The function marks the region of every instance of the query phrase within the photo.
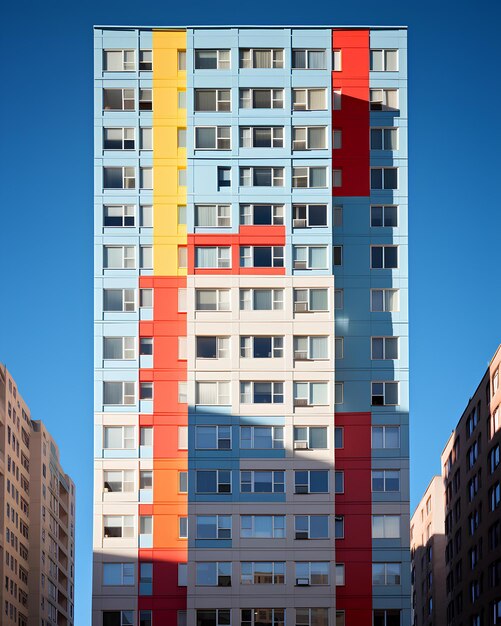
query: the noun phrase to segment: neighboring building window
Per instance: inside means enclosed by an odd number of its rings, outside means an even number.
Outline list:
[[[397,405],[399,404],[398,393],[398,382],[372,382],[371,385],[372,390],[371,399],[371,404],[374,406],[386,406]]]
[[[178,312],[183,312],[184,314],[187,310],[187,289],[183,288],[179,288],[181,289],[178,289]]]
[[[342,130],[340,129],[334,129],[333,132],[333,149],[341,149],[342,147]]]
[[[231,126],[215,126],[199,127],[201,126],[195,128],[195,149],[200,150],[231,150]]]
[[[284,187],[284,167],[240,167],[240,186],[247,187]]]
[[[178,384],[178,403],[183,404],[187,403],[187,382],[185,381],[179,381]]]
[[[152,595],[153,585],[153,564],[151,563],[140,562],[139,565],[140,578],[139,585],[139,595]]]
[[[284,400],[283,389],[283,382],[242,381],[240,384],[240,402],[243,404],[283,404]]]
[[[401,563],[372,563],[372,583],[374,586],[383,585],[400,585],[401,577]]]
[[[371,245],[371,269],[398,269],[398,246],[389,245],[387,246],[381,246]]]
[[[341,110],[342,106],[342,93],[341,89],[334,89],[333,91],[332,98],[332,102],[333,110]]]
[[[398,71],[398,50],[394,49],[370,49],[370,71]]]
[[[215,49],[211,50],[207,49],[195,49],[195,69],[203,69],[207,70],[216,69],[222,70],[226,69],[230,69],[231,66],[230,49]]]
[[[370,111],[394,111],[398,110],[398,89],[370,89]]]
[[[120,406],[127,405],[135,405],[135,382],[117,382],[103,381],[103,404],[111,406],[112,405]]]
[[[150,610],[140,610],[139,613],[139,626],[152,626],[152,611]]]
[[[398,227],[398,207],[393,205],[372,205],[370,209],[371,219],[371,227]]]
[[[335,515],[335,538],[338,539],[344,539],[344,516]]]
[[[344,338],[342,337],[335,337],[335,358],[339,360],[343,359],[344,357]]]
[[[230,290],[226,289],[196,289],[195,294],[195,303],[197,311],[230,311]]]
[[[336,310],[340,310],[344,309],[344,289],[335,289],[334,300],[334,307]]]
[[[186,109],[186,91],[184,90],[179,90],[178,93],[178,109],[182,109],[182,110]]]
[[[232,567],[232,562],[196,562],[196,586],[209,586],[230,587],[232,583],[231,579]]]
[[[152,111],[152,89],[139,89],[139,109],[141,110]]]
[[[293,175],[292,184],[293,188],[327,188],[327,168],[323,167],[293,167]]]
[[[178,148],[186,148],[187,144],[187,129],[185,128],[178,128],[177,131],[177,144]]]
[[[371,289],[371,306],[370,310],[373,312],[399,312],[399,293],[398,289]]]
[[[398,150],[398,128],[371,128],[370,135],[370,144],[371,150]]]
[[[298,49],[292,49],[292,69],[326,69],[326,50]]]
[[[186,187],[187,183],[187,172],[186,168],[182,168],[178,169],[178,186],[181,187]]]
[[[218,268],[220,269],[231,268],[231,247],[221,247],[217,246],[207,247],[195,246],[195,268]]]
[[[140,400],[152,400],[153,398],[153,382],[140,382],[139,389],[139,394]]]
[[[241,562],[241,577],[240,581],[242,585],[253,584],[285,584],[285,562],[245,562]]]
[[[335,471],[335,492],[336,494],[340,494],[344,493],[344,471],[338,470],[340,471]]]
[[[240,108],[245,109],[284,109],[284,89],[246,88],[240,88]]]
[[[108,111],[135,111],[135,89],[104,88],[103,91],[103,110]]]
[[[231,515],[196,515],[196,539],[231,539],[232,531],[232,519]]]
[[[285,515],[240,515],[240,538],[276,538],[285,538]]]
[[[336,586],[344,586],[345,584],[345,565],[342,563],[336,563],[335,568],[336,581]]]
[[[324,88],[293,88],[292,93],[293,111],[314,110],[327,110],[327,90]]]
[[[231,111],[231,91],[228,89],[195,89],[194,92],[195,112],[211,111],[226,112]]]
[[[240,426],[240,449],[284,449],[284,434],[282,426]]]
[[[284,303],[284,289],[240,289],[240,310],[282,310]]]
[[[140,205],[140,226],[143,228],[153,228],[153,205]]]
[[[284,225],[284,205],[268,204],[240,204],[240,224],[245,225]]]
[[[178,71],[185,71],[186,69],[186,50],[178,50],[177,56],[178,62]]]
[[[371,167],[371,189],[376,190],[394,190],[398,189],[398,167]]]
[[[188,518],[183,516],[184,517],[179,517],[179,538],[186,539],[188,538]]]
[[[336,405],[345,403],[344,402],[344,382],[335,382],[335,403]]]
[[[335,427],[335,447],[336,449],[340,449],[344,448],[344,427]]]
[[[329,538],[329,515],[294,515],[295,531],[295,539],[298,540],[325,539]]]
[[[188,427],[186,426],[179,426],[177,427],[178,435],[178,449],[181,450],[187,450],[188,448]]]
[[[240,68],[246,69],[246,68],[269,69],[280,68],[284,67],[284,49],[256,49],[240,48],[239,52]]]
[[[342,51],[339,49],[335,50],[337,49],[333,50],[333,71],[342,71]]]
[[[118,49],[116,50],[104,50],[104,60],[103,67],[104,71],[110,71],[114,72],[121,71],[135,71],[135,50],[131,49]]]

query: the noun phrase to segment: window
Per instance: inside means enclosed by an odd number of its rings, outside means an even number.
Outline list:
[[[152,308],[153,304],[153,289],[145,289],[141,288],[140,291],[140,307],[143,308]]]
[[[344,471],[335,471],[335,493],[340,494],[344,493]]]
[[[139,589],[139,595],[152,595],[153,585],[153,564],[151,563],[140,562],[139,565],[140,574]]]
[[[135,382],[117,382],[103,381],[103,405],[135,405]]]
[[[240,289],[240,310],[283,310],[284,289]]]
[[[325,360],[329,358],[328,343],[328,336],[294,336],[293,344],[294,346],[294,360]]]
[[[103,210],[103,227],[135,227],[135,205],[104,205]]]
[[[186,517],[179,517],[179,538],[187,539],[188,537],[188,518]]]
[[[329,562],[295,562],[295,573],[296,585],[329,585]]]
[[[489,452],[488,459],[488,464],[490,473],[493,474],[496,469],[500,463],[500,445],[498,444]]]
[[[322,126],[313,126],[303,127],[295,126],[292,130],[292,149],[297,151],[325,149],[327,148],[327,138],[326,127]]]
[[[398,246],[373,246],[371,248],[371,269],[398,269]]]
[[[231,227],[231,205],[223,204],[217,204],[215,205],[195,205],[195,227]]]
[[[103,475],[103,484],[104,492],[111,493],[116,493],[133,492],[135,488],[134,470],[104,470]]]
[[[240,246],[240,267],[284,267],[284,250],[282,246]]]
[[[196,470],[196,493],[221,494],[231,493],[231,470]]]
[[[401,626],[401,622],[400,617],[401,613],[399,609],[375,609],[373,612],[373,626]]]
[[[336,585],[337,586],[344,586],[345,584],[345,565],[343,564],[336,563],[335,567]]]
[[[204,336],[196,336],[196,358],[210,359],[227,358],[229,357],[230,343],[230,337]]]
[[[294,426],[294,449],[328,449],[327,436],[327,427],[301,426]]]
[[[218,247],[220,246],[207,247],[195,246],[195,268],[218,268],[222,269],[231,267],[231,247]]]
[[[371,289],[371,303],[370,310],[373,312],[399,312],[399,293],[398,289]]]
[[[140,205],[140,226],[143,228],[153,228],[153,206],[149,205]]]
[[[179,426],[177,427],[178,435],[178,449],[181,450],[187,450],[188,448],[188,426]]]
[[[135,293],[133,289],[104,289],[103,294],[103,308],[104,312],[131,312],[135,311]]]
[[[153,398],[153,383],[151,382],[140,382],[139,389],[139,394],[140,400],[152,400]]]
[[[187,268],[188,260],[188,255],[187,246],[178,246],[177,251],[178,249],[178,268],[182,268],[185,269]]]
[[[152,50],[147,49],[139,50],[139,71],[153,71],[152,54]]]
[[[195,112],[211,111],[226,112],[231,111],[231,91],[228,89],[195,89],[194,97],[195,107]]]
[[[340,449],[344,448],[344,427],[335,427],[335,447],[336,449]]]
[[[296,608],[296,620],[295,622],[296,626],[328,626],[329,622],[328,617],[328,608]]]
[[[135,358],[135,337],[103,337],[103,358],[111,360],[130,360]]]
[[[400,489],[400,470],[372,470],[372,492],[398,492]]]
[[[283,387],[283,382],[278,382],[242,381],[240,384],[240,402],[243,404],[281,404],[284,402]]]
[[[240,68],[259,68],[261,69],[284,68],[284,49],[257,49],[241,48],[239,51]]]
[[[152,111],[152,89],[139,89],[139,110]]]
[[[135,150],[135,128],[105,128],[103,130],[103,150]]]
[[[245,109],[284,109],[284,89],[244,88],[240,88],[240,108]]]
[[[186,69],[186,50],[178,50],[177,56],[178,64],[178,71],[185,71]]]
[[[327,227],[327,205],[319,204],[292,204],[293,218],[293,228],[322,227]]]
[[[195,49],[195,69],[218,69],[222,70],[226,69],[230,69],[230,49],[222,49],[220,50],[216,49],[212,50],[206,49]]]
[[[285,609],[281,608],[258,608],[254,609],[241,609],[241,619],[240,626],[283,626],[285,623]]]
[[[240,356],[243,358],[283,358],[283,346],[284,338],[280,336],[240,336]]]
[[[295,494],[328,493],[328,470],[297,470],[294,472],[295,476]]]
[[[284,434],[282,426],[240,426],[240,449],[284,449]]]
[[[398,71],[398,50],[394,49],[370,49],[370,71]]]
[[[371,385],[372,392],[371,393],[371,404],[374,406],[382,406],[397,405],[399,404],[398,395],[398,382],[372,382]]]
[[[153,150],[153,129],[149,127],[141,127],[140,130],[140,150]],[[178,135],[179,133],[181,131],[178,131]]]
[[[240,534],[241,538],[285,538],[285,515],[240,515]]]
[[[225,450],[230,450],[232,446],[231,443],[231,426],[215,425],[197,425],[195,432],[195,441],[196,449]]]
[[[311,406],[324,406],[329,404],[328,383],[326,382],[294,382],[294,407]]]
[[[134,269],[136,265],[135,254],[135,246],[103,246],[103,269]]]
[[[340,89],[334,89],[333,92],[332,96],[332,100],[333,110],[341,110],[342,108],[342,90]]]
[[[333,67],[333,71],[341,71],[342,69],[342,51],[339,49],[335,50],[333,50],[333,59],[332,63]]]
[[[217,171],[218,191],[225,187],[231,187],[231,167],[218,166]]]
[[[292,69],[326,69],[326,55],[325,50],[292,49]]]
[[[376,190],[394,190],[398,189],[398,168],[394,167],[373,167],[371,170],[371,189]]]
[[[371,358],[374,360],[391,360],[398,359],[398,337],[371,337]]]
[[[343,246],[336,245],[334,246],[333,247],[333,265],[336,266],[342,266],[343,262]]]
[[[240,204],[240,224],[245,225],[284,225],[284,205],[266,204]]]
[[[240,186],[249,187],[249,186],[258,187],[284,187],[284,167],[240,167]]]
[[[103,563],[103,586],[131,586],[135,584],[134,567],[134,563]]]
[[[213,126],[211,127],[195,127],[195,149],[200,150],[231,150],[231,126]]]
[[[135,89],[125,89],[107,88],[103,90],[103,109],[106,111],[127,111],[135,111]]]
[[[283,127],[240,127],[239,131],[240,143],[240,147],[245,148],[282,148],[284,135]]]
[[[134,517],[131,515],[103,515],[104,538],[119,538],[134,537]]]
[[[398,207],[393,205],[389,205],[382,206],[378,205],[374,205],[370,207],[371,217],[371,227],[397,227],[398,223]]]
[[[140,246],[140,269],[153,269],[153,246]]]
[[[341,149],[342,147],[342,130],[338,129],[334,129],[333,132],[333,149]]]
[[[178,403],[182,404],[187,403],[187,382],[185,381],[179,381],[178,384]]]
[[[488,494],[489,510],[494,511],[497,509],[501,502],[501,487],[499,481],[493,485],[489,490]]]
[[[294,289],[294,310],[296,313],[305,312],[324,311],[328,311],[328,289],[313,289]]]
[[[102,612],[103,618],[103,626],[132,626],[134,623],[134,611],[130,610],[126,610],[106,611],[106,610]],[[56,620],[57,610],[54,610],[52,615],[50,619],[55,622]],[[49,602],[49,604],[49,609],[51,606]]]
[[[186,91],[184,90],[179,90],[178,93],[178,109],[186,109]]]
[[[196,586],[212,586],[227,587],[231,586],[231,580],[232,562],[196,562]]]
[[[293,175],[292,184],[293,188],[327,188],[327,167],[293,167]]]
[[[103,67],[104,71],[135,71],[135,50],[131,49],[120,49],[116,50],[104,50],[104,60]]]
[[[186,205],[178,205],[177,210],[178,208],[178,224],[181,225],[186,225],[187,221],[186,220],[186,215],[187,209]]]
[[[230,609],[197,609],[196,614],[196,622],[197,626],[225,626],[230,624]]]
[[[196,405],[231,405],[230,396],[230,381],[212,381],[202,382],[200,381],[196,383]]]
[[[344,309],[344,290],[342,289],[335,289],[334,298],[334,307],[336,310],[340,310]]]
[[[400,563],[372,563],[372,585],[399,585],[401,578],[401,567]]]
[[[103,185],[104,189],[135,189],[136,185],[136,175],[134,167],[103,167]]]
[[[372,449],[398,449],[400,446],[400,426],[391,426],[372,426]]]
[[[226,289],[196,289],[195,294],[195,303],[197,311],[230,311],[230,291]]]
[[[104,449],[133,449],[136,447],[135,440],[135,430],[133,426],[104,426]]]
[[[492,377],[492,396],[493,396],[497,393],[499,386],[499,367],[494,373]]]
[[[187,146],[187,129],[185,128],[178,128],[177,131],[177,147],[180,148],[186,148]]]
[[[285,562],[245,562],[241,562],[241,584],[285,584]]]
[[[327,110],[327,90],[324,88],[294,88],[292,91],[293,111],[314,110]]]
[[[240,473],[240,489],[241,493],[285,493],[285,472],[281,471],[251,470],[245,471],[241,470]]]
[[[371,128],[370,135],[370,144],[371,150],[398,150],[398,128]]]
[[[394,111],[398,110],[398,89],[370,89],[370,111]]]

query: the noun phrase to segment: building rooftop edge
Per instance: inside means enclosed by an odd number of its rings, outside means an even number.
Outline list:
[[[195,29],[246,28],[274,29],[279,28],[305,28],[316,29],[335,28],[358,29],[389,30],[387,29],[395,30],[408,29],[407,25],[344,25],[340,24],[332,25],[328,24],[322,25],[288,24],[264,25],[255,24],[233,25],[226,24],[218,25],[173,25],[169,26],[149,25],[94,25],[93,29],[140,29],[151,30],[155,29],[160,30],[178,30]]]
[[[412,524],[412,521],[417,512],[421,505],[425,496],[430,488],[432,484],[437,478],[441,479],[442,478],[440,474],[437,474],[432,477],[423,493],[423,494],[415,508],[414,511],[410,517],[410,521]]]

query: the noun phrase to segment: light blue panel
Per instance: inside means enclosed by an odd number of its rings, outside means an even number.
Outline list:
[[[139,490],[139,501],[142,503],[151,503],[153,500],[153,490],[151,489],[142,489],[144,490]]]

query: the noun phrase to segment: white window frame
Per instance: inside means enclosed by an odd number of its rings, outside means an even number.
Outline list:
[[[329,385],[328,381],[294,381],[293,387],[294,389],[293,398],[295,407],[306,406],[310,407],[315,406],[329,406]],[[321,385],[325,386],[326,392],[326,398],[325,403],[319,404],[314,403],[313,394],[314,385]],[[298,385],[307,385],[307,396],[301,395]]]
[[[120,48],[107,48],[103,50],[103,72],[132,72],[136,71],[136,50],[128,48],[124,49]],[[108,69],[107,56],[108,53],[121,53],[121,65],[122,65],[121,69]],[[126,58],[128,53],[132,53],[132,60],[127,60]]]
[[[400,386],[398,381],[371,381],[371,406],[399,406],[400,402]],[[397,400],[396,404],[392,403],[388,403],[386,400],[386,389],[387,385],[396,385],[397,393]],[[374,385],[383,384],[383,393],[374,393]],[[383,397],[383,403],[374,403],[373,400],[376,397]]]
[[[383,269],[398,270],[400,265],[399,260],[399,246],[393,244],[387,245],[381,244],[383,245],[370,245],[370,269]],[[387,265],[390,262],[386,260],[386,249],[396,249],[396,266]],[[382,266],[373,265],[373,251],[378,248],[382,248]]]
[[[262,517],[271,518],[271,532],[270,536],[261,536],[260,539],[275,539],[279,538],[284,539],[286,538],[286,515],[257,515],[252,514],[248,515],[240,515],[240,539],[251,539],[256,538],[255,531],[255,523],[256,517]],[[250,518],[251,523],[249,529],[250,535],[243,535],[243,526],[244,518]],[[278,524],[278,521],[283,521],[283,526]]]
[[[293,270],[319,270],[328,269],[329,264],[328,259],[328,245],[294,245],[292,250],[293,254]],[[322,266],[318,266],[312,265],[311,251],[315,249],[321,249],[325,250],[325,264]],[[296,258],[299,256],[304,256],[304,259]]]
[[[372,425],[371,432],[371,448],[376,450],[383,449],[391,449],[395,450],[400,448],[400,425],[386,425]],[[386,428],[398,429],[398,446],[390,446],[392,447],[386,445]],[[374,445],[374,434],[373,430],[377,428],[382,429],[382,439],[383,445],[380,447]]]
[[[261,188],[276,187],[284,187],[285,183],[285,167],[258,166],[240,166],[239,171],[239,185],[242,187],[257,187]],[[255,185],[256,180],[255,175],[258,170],[270,170],[271,178],[270,177],[271,185]]]
[[[226,469],[197,469],[195,472],[195,494],[201,494],[224,495],[232,493],[232,470]],[[201,472],[208,472],[215,473],[215,491],[198,491],[198,474]],[[225,474],[228,475],[226,480]]]
[[[139,72],[148,71],[153,71],[153,53],[152,49],[139,49]]]
[[[230,341],[231,337],[223,335],[218,336],[204,335],[196,335],[195,354],[195,358],[205,360],[213,360],[220,359],[229,358],[230,354]],[[216,343],[216,357],[204,357],[198,356],[198,348],[197,344],[199,338],[214,338]]]
[[[285,494],[286,478],[286,474],[285,470],[267,470],[263,469],[257,470],[240,470],[240,493],[280,493]],[[256,475],[258,472],[271,474],[271,490],[265,492],[255,491]],[[244,482],[244,474],[250,474],[250,481],[246,480]],[[250,485],[250,490],[243,490],[242,487],[248,484]],[[279,480],[279,474],[281,474],[283,480]]]
[[[239,69],[273,69],[284,68],[284,48],[239,48]],[[254,53],[262,51],[270,51],[270,66],[263,68],[258,67],[255,60]]]
[[[286,580],[286,561],[271,561],[266,562],[258,561],[241,561],[241,571],[240,584],[244,585],[267,584],[285,584]],[[261,582],[258,577],[256,580],[256,569],[262,573],[263,567],[265,565],[271,564],[271,570],[270,575],[272,579],[271,583],[266,582]],[[243,571],[245,565],[250,566],[250,572],[248,573]],[[280,581],[276,581],[280,575],[284,579]],[[280,565],[280,571],[276,571],[278,565]]]
[[[284,148],[284,126],[239,126],[239,147],[244,149],[257,148],[263,149],[264,148]],[[255,146],[256,138],[256,131],[269,131],[269,138],[270,146]]]
[[[375,48],[377,49],[370,48],[370,71],[379,72],[399,72],[399,50],[391,48]],[[374,53],[381,53],[381,69],[375,69],[375,62]],[[394,54],[394,69],[389,69],[389,66],[393,65],[393,64],[389,56],[393,56]]]
[[[195,527],[198,532],[198,519],[202,517],[207,518],[214,518],[216,534],[216,536],[210,539],[227,540],[231,540],[232,536],[232,515],[225,515],[209,514],[207,515],[196,515]],[[229,536],[220,536],[220,531],[229,531]],[[223,523],[225,523],[224,518],[229,518],[230,524],[229,526],[224,526]],[[197,539],[201,539],[200,538],[197,531]]]
[[[199,151],[222,150],[231,150],[232,141],[231,140],[231,126],[216,126],[198,125],[194,127],[194,149]],[[197,129],[214,129],[214,144],[209,147],[200,147],[197,143]]]
[[[239,207],[240,219],[240,225],[255,225],[254,220],[254,210],[256,206],[270,206],[270,212],[271,220],[270,224],[265,225],[284,225],[284,221],[285,205],[281,204],[267,204],[255,203],[251,204],[241,203]]]
[[[103,381],[103,406],[132,406],[136,404],[136,383],[132,381]],[[122,384],[121,397],[122,401],[117,404],[105,404],[105,385],[111,383]]]
[[[232,450],[232,430],[231,426],[223,425],[218,425],[205,424],[201,425],[195,425],[195,450]],[[215,436],[217,447],[203,447],[199,446],[198,437],[198,429],[202,427],[207,428],[211,428],[215,429]],[[229,430],[229,437],[224,434],[224,436],[220,436],[220,430],[224,428]],[[225,446],[219,444],[224,441],[229,441],[229,447]]]
[[[102,574],[103,586],[135,586],[135,570],[134,563],[130,562],[104,562],[102,565]],[[105,571],[107,567],[114,567],[119,569],[119,579],[121,581],[116,584],[106,582],[106,575]]]
[[[134,515],[123,515],[107,514],[103,516],[103,538],[106,539],[108,538],[115,539],[133,538],[135,535],[135,520]],[[105,532],[106,525],[110,528],[121,528],[121,533],[120,537],[106,537]],[[106,524],[107,521],[111,521],[111,517],[112,518],[117,521],[120,521],[120,525],[112,525]]]
[[[240,404],[284,404],[284,381],[272,381],[267,380],[263,381],[240,381]],[[270,403],[260,402],[255,402],[255,390],[254,388],[256,384],[270,384],[270,391],[271,401]]]
[[[131,493],[135,491],[135,474],[134,470],[130,469],[125,469],[105,468],[103,471],[103,492],[118,493]],[[105,483],[115,482],[113,481],[107,480],[107,475],[111,472],[113,472],[120,475],[120,480],[121,488],[114,491],[112,489],[111,491],[105,487]]]
[[[103,166],[103,190],[123,190],[136,189],[136,168],[133,166]],[[121,187],[105,187],[105,175],[109,170],[114,170],[121,171]]]
[[[229,289],[223,289],[199,288],[195,290],[195,309],[197,312],[214,311],[231,311],[231,293]],[[212,309],[200,309],[197,303],[198,299],[197,297],[200,292],[214,292],[216,297],[216,308]],[[224,293],[224,297],[222,297]]]
[[[231,246],[195,246],[195,269],[231,269],[232,263]],[[198,263],[197,255],[198,251],[205,249],[216,249],[216,265],[199,265]]]
[[[370,149],[376,151],[397,151],[399,148],[399,127],[370,127]],[[376,131],[381,134],[381,148],[377,148],[373,147],[373,133]],[[390,146],[387,146],[386,135],[386,131],[390,131],[392,138],[390,141]],[[394,142],[396,147],[391,147],[391,146]],[[395,140],[393,143],[393,136]]]
[[[328,224],[328,205],[323,203],[293,203],[292,206],[293,228],[327,228]],[[310,207],[317,206],[325,207],[325,224],[310,224]],[[299,214],[304,212],[305,218],[295,217]]]
[[[303,360],[329,360],[329,335],[294,335],[293,337],[294,359],[298,361]],[[313,352],[312,345],[314,339],[324,339],[326,344],[326,357],[316,357],[311,353]],[[300,342],[303,343],[306,339],[306,350],[302,349],[298,347]]]
[[[375,204],[370,206],[370,224],[371,228],[398,228],[398,205],[391,204],[383,205]],[[393,225],[386,225],[386,209],[391,209],[395,211],[396,215],[396,223]],[[375,221],[375,217],[373,217],[373,209],[381,209],[382,217],[382,225],[377,225],[373,223]]]
[[[202,381],[196,381],[195,386],[196,395],[195,402],[196,405],[201,405],[200,400],[200,384],[210,385],[214,385],[216,389],[215,402],[208,405],[221,406],[231,405],[231,381],[215,381],[211,380],[207,381],[200,380]],[[203,403],[204,407],[208,403]]]
[[[321,166],[293,166],[292,171],[292,185],[293,189],[327,189],[329,184],[327,167]],[[316,169],[323,169],[325,172],[325,178],[326,184],[323,186],[313,186],[311,172]],[[298,184],[301,180],[306,180],[306,184]]]
[[[136,96],[134,88],[103,88],[103,93],[102,97],[103,101],[103,111],[136,111],[136,102],[135,100]],[[121,108],[117,109],[111,108],[105,106],[105,96],[107,91],[121,91]]]
[[[399,340],[399,336],[371,336],[371,360],[398,360],[400,351]],[[387,349],[387,342],[388,344],[390,339],[396,343],[396,356],[394,357],[386,355]],[[378,340],[382,342],[382,357],[375,356],[375,352],[374,348],[375,340]]]
[[[371,111],[399,111],[399,90],[396,88],[370,88],[369,105]],[[390,106],[389,100],[394,97],[395,101],[395,106]]]
[[[292,150],[295,151],[320,150],[324,150],[328,148],[327,141],[327,127],[318,125],[319,126],[292,126]],[[310,136],[312,130],[317,130],[319,129],[323,130],[323,145],[320,147],[312,147]],[[298,131],[304,131],[304,138],[300,139],[297,137]]]
[[[136,337],[130,336],[114,336],[108,335],[103,337],[103,360],[134,360],[136,357]],[[121,340],[121,357],[108,357],[105,355],[106,351],[106,340],[111,340],[109,339]]]
[[[116,425],[108,424],[103,426],[103,450],[134,450],[136,447],[136,433],[135,426],[131,425]],[[121,429],[121,440],[122,444],[120,448],[108,447],[105,445],[106,441],[106,429]],[[127,447],[126,443],[131,441],[132,445],[128,446]]]
[[[227,112],[231,112],[231,88],[196,88],[193,95],[194,99],[194,109],[195,113]],[[215,92],[216,104],[216,109],[196,109],[196,97],[199,92]],[[229,96],[229,100],[224,97],[224,92],[228,92]]]
[[[291,59],[294,59],[294,53],[299,52],[305,52],[305,66],[295,66],[292,62],[292,69],[307,70],[313,70],[322,71],[327,69],[326,49],[322,48],[292,48],[292,54]],[[324,55],[323,67],[318,68],[314,67],[310,67],[311,62],[310,59],[310,53],[317,53],[322,51]]]
[[[282,288],[277,289],[241,288],[239,293],[240,305],[240,311],[273,310],[284,310],[284,289]],[[271,298],[271,309],[261,309],[255,307],[255,299],[254,297],[256,292],[262,292],[264,291],[269,291]]]
[[[327,110],[328,106],[327,101],[327,89],[322,87],[323,88],[292,88],[292,103],[293,111]],[[319,109],[312,107],[311,102],[311,93],[317,91],[324,91],[324,106]]]
[[[199,203],[194,206],[195,228],[227,228],[231,227],[231,204],[203,204]],[[198,213],[200,208],[202,208],[214,210],[215,214],[215,225],[200,225],[200,217]]]
[[[370,308],[371,312],[400,312],[400,298],[399,289],[387,288],[381,289],[371,289]],[[382,292],[383,302],[383,310],[374,309],[374,298],[375,292]],[[391,309],[387,308],[389,304],[389,300],[386,292],[390,292],[394,296],[393,298],[396,302],[396,309]]]
[[[261,110],[280,109],[284,108],[284,88],[240,88],[239,93],[239,109],[256,109]],[[265,107],[254,107],[254,92],[269,92],[271,106],[267,108]]]
[[[285,448],[284,439],[284,426],[278,426],[265,425],[259,426],[252,426],[240,426],[240,449],[256,449],[260,450],[277,449],[282,450]],[[271,435],[271,447],[261,448],[256,447],[256,429],[260,428],[270,429]],[[242,429],[250,429],[250,434],[251,436],[249,440],[250,444],[249,446],[245,446],[241,443],[248,440],[242,438],[242,434],[247,431]]]
[[[330,573],[330,561],[295,561],[295,578],[296,586],[306,585],[321,586],[329,585]],[[312,569],[319,565],[326,566],[327,571],[326,574],[327,578],[326,582],[312,582]],[[304,574],[299,570],[298,574],[298,567],[306,570]],[[325,573],[321,574],[325,576]]]
[[[329,295],[328,288],[302,288],[294,288],[293,294],[294,304],[294,313],[305,312],[329,312]],[[318,291],[322,290],[327,292],[327,309],[313,309],[312,300],[312,291]],[[307,300],[298,299],[299,292],[306,292],[307,296]],[[305,303],[306,306],[298,306],[302,303]]]
[[[194,51],[194,70],[201,71],[226,70],[231,69],[231,49],[227,48],[220,49],[208,48],[196,48]],[[216,59],[216,68],[205,68],[197,67],[197,52],[214,52]]]
[[[103,204],[103,228],[134,228],[136,225],[136,205],[132,204]],[[115,225],[106,224],[105,222],[107,217],[111,218],[115,217],[120,219],[122,223]],[[117,215],[113,216],[106,216],[106,212],[111,209],[116,211]],[[126,223],[128,219],[132,223]]]
[[[134,151],[136,148],[136,131],[135,127],[119,127],[107,126],[103,128],[103,150],[110,151],[118,150],[125,151]],[[119,139],[113,139],[110,141],[120,141],[120,147],[113,147],[115,148],[106,147],[107,135],[109,131],[119,131],[120,137]]]
[[[266,267],[275,268],[284,268],[284,259],[285,255],[284,246],[240,246],[240,267],[243,268]],[[271,254],[271,265],[267,266],[255,266],[255,253],[256,249],[262,249],[265,248],[270,248]]]
[[[103,270],[108,270],[136,269],[136,246],[114,245],[103,245]],[[111,266],[108,264],[107,255],[109,250],[121,250],[121,264],[118,266]]]
[[[284,336],[252,335],[240,335],[240,358],[254,358],[254,340],[256,337],[261,338],[266,338],[270,339],[271,347],[271,353],[269,358],[283,358],[284,354]]]

